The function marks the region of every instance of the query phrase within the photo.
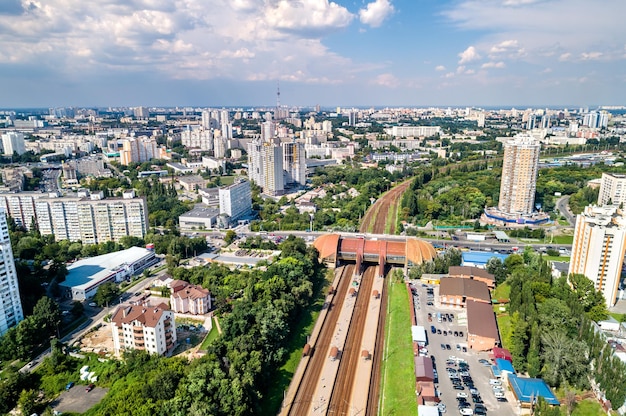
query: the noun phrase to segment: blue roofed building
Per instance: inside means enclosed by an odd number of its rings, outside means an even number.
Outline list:
[[[498,258],[504,262],[508,255],[492,252],[472,251],[462,252],[462,262],[461,266],[468,266],[472,267],[485,268],[487,263],[490,259],[494,257]]]
[[[159,259],[155,257],[154,251],[139,247],[132,247],[128,249],[80,260],[67,267],[68,273],[65,280],[58,285],[64,292],[64,296],[78,301],[83,301],[94,296],[99,286],[108,282],[119,282],[141,272],[146,268],[156,263]]]
[[[497,358],[495,361],[495,365],[492,366],[492,372],[495,377],[507,380],[510,375],[514,375],[516,374],[513,366],[510,361],[501,358]]]
[[[515,375],[510,375],[508,378],[509,385],[517,401],[519,401],[522,407],[529,407],[541,397],[549,404],[557,406],[561,404],[548,385],[542,379],[519,377]]]

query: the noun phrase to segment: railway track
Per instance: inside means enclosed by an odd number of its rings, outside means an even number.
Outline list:
[[[351,282],[354,271],[355,265],[352,264],[345,267],[339,282],[332,306],[321,329],[315,345],[312,345],[313,353],[307,366],[306,371],[303,377],[288,414],[296,416],[302,416],[309,415],[313,397],[324,363],[327,358],[327,352],[331,342],[334,330]]]
[[[338,372],[332,394],[329,401],[328,414],[337,415],[350,415],[351,411],[350,402],[356,374],[356,369],[361,352],[360,348],[363,336],[367,314],[367,310],[371,296],[372,287],[376,272],[376,266],[370,266],[365,270],[361,282],[348,331],[344,349],[341,354],[341,360],[339,365]]]
[[[379,321],[377,330],[375,347],[372,357],[373,362],[369,388],[368,397],[365,415],[377,415],[378,411],[378,407],[380,390],[380,380],[382,360],[384,348],[384,344],[385,324],[387,312],[388,300],[387,284],[384,284],[381,296],[381,306],[379,314]]]

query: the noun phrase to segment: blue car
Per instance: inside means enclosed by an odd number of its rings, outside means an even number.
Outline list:
[[[75,383],[73,381],[69,382],[66,386],[65,389],[68,391],[73,387]]]
[[[434,334],[436,333],[436,329],[435,327],[431,325],[431,333]]]

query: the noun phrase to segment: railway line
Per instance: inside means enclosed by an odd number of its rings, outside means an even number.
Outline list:
[[[334,297],[324,323],[314,345],[311,345],[312,353],[305,372],[297,390],[294,401],[291,404],[286,414],[297,416],[304,416],[310,414],[314,393],[317,386],[324,363],[328,358],[328,352],[338,318],[348,291],[352,276],[354,272],[355,265],[347,265],[342,274]]]
[[[378,266],[370,265],[364,270],[355,300],[345,301],[349,298],[348,290],[354,280],[355,264],[348,264],[344,269],[338,281],[336,290],[317,336],[311,337],[309,355],[301,364],[305,366],[300,381],[289,388],[296,390],[290,403],[283,405],[282,415],[350,415],[356,413],[375,416],[378,411],[381,363],[384,345],[384,331],[387,306],[387,293],[385,284],[381,285],[377,275]],[[364,233],[370,230],[376,234],[384,234],[389,210],[398,204],[401,197],[411,184],[410,179],[392,189],[372,205],[364,217],[359,231]],[[337,333],[341,312],[345,307],[347,312],[353,307],[349,321],[339,359],[333,362],[329,357],[329,350]],[[371,364],[361,360],[361,347],[366,344],[371,356]],[[374,285],[380,294],[379,305],[371,302]],[[325,393],[320,396],[320,388],[329,390],[328,405],[323,405]],[[396,225],[394,220],[388,230],[392,235],[395,231]],[[346,314],[341,316],[341,324],[345,326]],[[366,334],[366,325],[370,332]]]
[[[376,272],[376,266],[369,266],[365,271],[362,278],[348,332],[344,349],[342,352],[337,376],[331,397],[329,401],[328,414],[347,415],[351,414],[351,397],[353,389],[358,362],[361,353],[360,347],[363,336],[372,287]]]

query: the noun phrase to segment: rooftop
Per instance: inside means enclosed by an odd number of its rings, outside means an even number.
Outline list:
[[[499,340],[499,335],[494,312],[490,303],[477,302],[469,299],[466,303],[468,328],[468,333],[479,336]]]
[[[139,247],[132,247],[128,249],[80,260],[67,267],[68,273],[65,280],[59,285],[67,287],[77,287],[85,285],[89,285],[97,281],[105,279],[113,273],[118,271],[126,265],[130,265],[140,260],[148,255],[153,255],[152,251]]]
[[[552,405],[560,405],[560,403],[548,385],[542,379],[532,378],[524,378],[512,375],[514,376],[507,377],[514,394],[519,401],[525,403],[529,403],[533,400],[535,400],[539,397],[543,397],[546,402]]]

